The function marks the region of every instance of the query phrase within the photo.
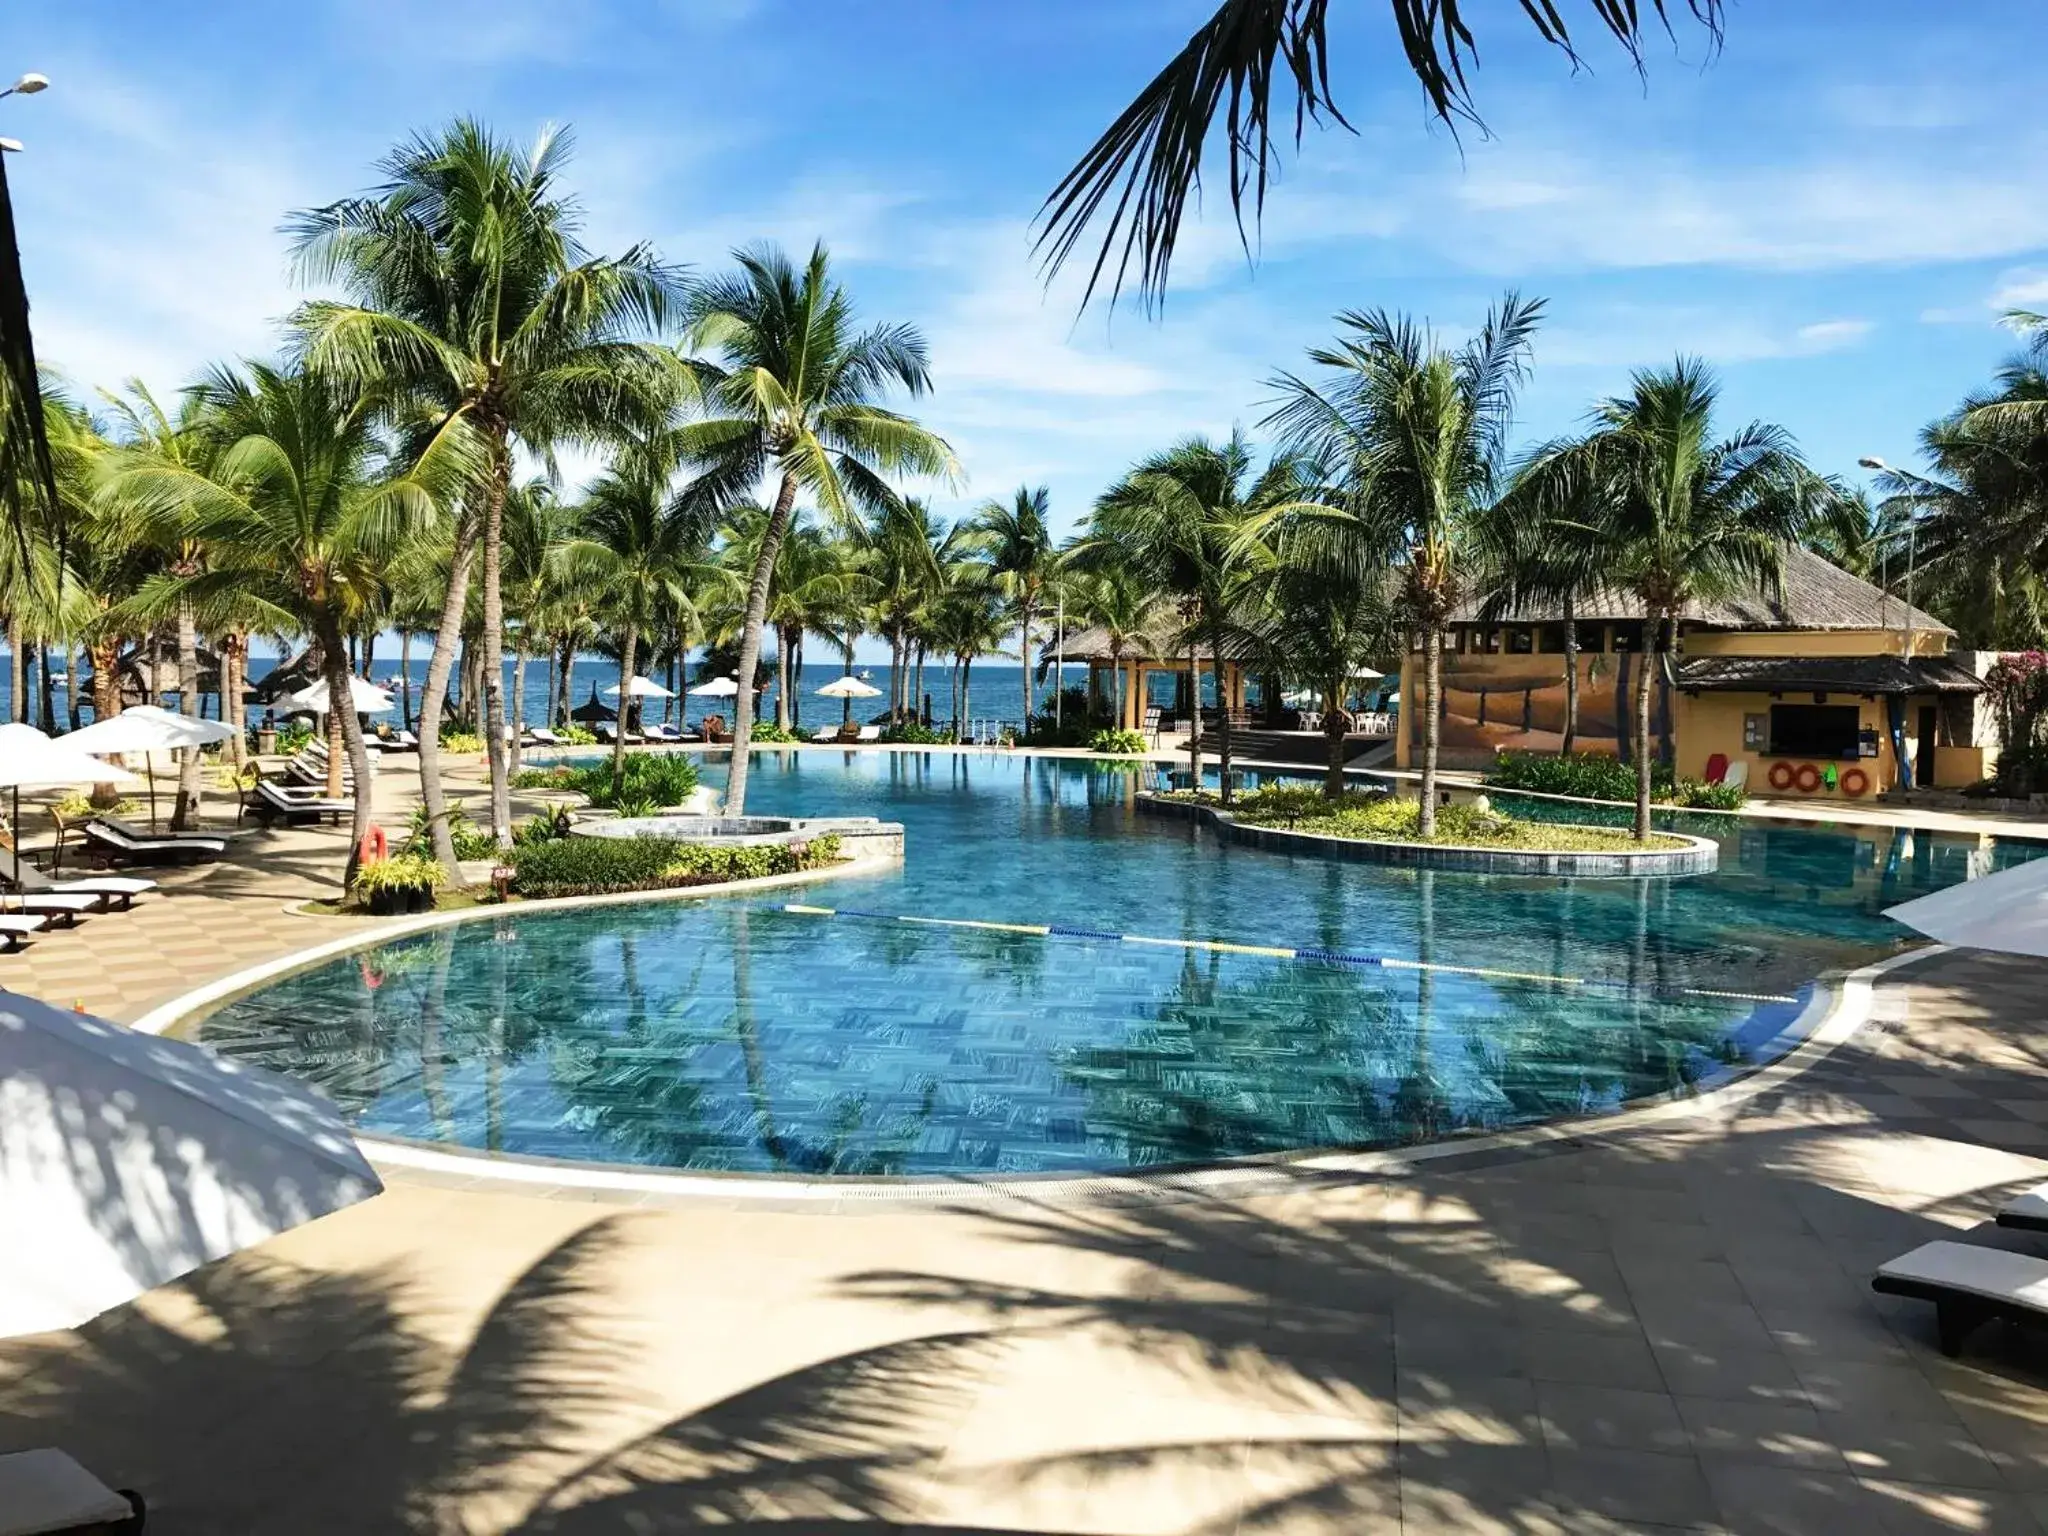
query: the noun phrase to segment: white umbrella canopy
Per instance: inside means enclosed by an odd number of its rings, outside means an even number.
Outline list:
[[[396,705],[391,694],[364,679],[351,675],[349,680],[351,711],[357,714],[378,714],[390,712]],[[329,687],[324,677],[304,689],[286,696],[285,703],[323,715],[329,712]]]
[[[880,696],[883,691],[852,676],[848,675],[834,679],[816,691],[818,696],[841,698],[863,698]]]
[[[59,788],[106,783],[121,788],[139,787],[144,780],[69,744],[72,738],[53,739],[23,722],[0,725],[0,788]]]
[[[1884,914],[1942,943],[2048,958],[2048,859],[2039,858],[1886,909]]]
[[[109,755],[135,751],[146,752],[198,747],[229,740],[237,734],[235,728],[223,722],[184,716],[150,704],[131,706],[118,714],[66,734],[62,739],[64,746],[95,755]]]
[[[674,696],[671,691],[644,676],[636,675],[629,680],[627,690],[631,696],[638,698],[669,698]],[[620,689],[616,683],[602,690],[605,697],[615,698],[619,697]]]
[[[739,690],[735,679],[728,677],[715,677],[685,690],[689,695],[697,697],[735,697]]]
[[[90,1015],[69,1013],[20,994],[0,991],[0,1254],[0,1337],[69,1328],[206,1263],[378,1193],[382,1185],[331,1102],[286,1078],[221,1059],[195,1045],[144,1035]]]

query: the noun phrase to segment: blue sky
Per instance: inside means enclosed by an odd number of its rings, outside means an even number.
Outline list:
[[[671,260],[713,268],[736,243],[826,239],[867,315],[919,324],[933,345],[936,390],[923,412],[955,444],[969,483],[933,499],[951,513],[1026,481],[1050,483],[1063,526],[1130,460],[1183,434],[1257,423],[1274,369],[1295,366],[1343,307],[1409,309],[1456,336],[1510,285],[1551,300],[1522,417],[1528,440],[1564,430],[1636,365],[1698,352],[1723,372],[1727,418],[1781,421],[1822,468],[1853,475],[1859,453],[1909,458],[1917,428],[1983,381],[2012,344],[1993,322],[2004,303],[2048,303],[2048,133],[2037,110],[2037,71],[2048,22],[2037,0],[1778,0],[1734,6],[1725,53],[1709,64],[1697,33],[1652,47],[1647,85],[1597,43],[1580,75],[1524,36],[1508,5],[1475,82],[1493,137],[1433,128],[1395,55],[1384,0],[1345,0],[1335,83],[1357,133],[1314,133],[1271,199],[1258,268],[1248,269],[1220,196],[1188,235],[1164,316],[1076,314],[1070,290],[1042,291],[1028,252],[1028,223],[1046,189],[1205,13],[1201,0],[462,0],[307,0],[172,7],[122,0],[11,0],[0,74],[39,68],[56,82],[43,96],[0,102],[0,131],[29,144],[10,164],[41,353],[88,385],[136,373],[168,389],[219,357],[266,351],[297,294],[285,270],[281,215],[368,186],[375,158],[403,134],[469,112],[520,138],[548,119],[573,124],[589,241],[602,250],[648,238]]]

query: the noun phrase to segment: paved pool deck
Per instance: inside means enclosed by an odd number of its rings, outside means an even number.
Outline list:
[[[150,1494],[153,1533],[742,1531],[787,1536],[1189,1532],[2036,1532],[2048,1530],[2048,1334],[1992,1324],[1953,1362],[1935,1351],[1930,1308],[1869,1293],[1874,1265],[1932,1236],[2001,1241],[1984,1223],[2002,1198],[2048,1177],[2048,964],[1953,952],[1897,971],[1877,985],[1872,1021],[1819,1065],[1774,1091],[1675,1123],[1391,1179],[1300,1176],[1256,1194],[1101,1207],[1015,1198],[940,1206],[765,1207],[739,1198],[625,1204],[395,1178],[385,1195],[150,1294],[78,1331],[0,1343],[0,1451],[57,1442],[110,1480]],[[0,961],[0,984],[132,1018],[184,987],[333,933],[285,907],[332,889],[344,834],[328,828],[250,835],[214,870],[174,877],[177,891]],[[2048,1239],[2002,1239],[2048,1257]]]

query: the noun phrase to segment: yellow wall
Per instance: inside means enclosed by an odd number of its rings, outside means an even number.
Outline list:
[[[1906,633],[1898,628],[1873,630],[1771,632],[1767,631],[1686,631],[1681,638],[1680,652],[1687,657],[1722,656],[1833,656],[1905,654]],[[1941,656],[1947,653],[1948,637],[1939,631],[1919,630],[1913,633],[1911,654],[1918,656]]]
[[[1768,715],[1772,700],[1767,692],[1750,693],[1703,693],[1697,696],[1678,695],[1673,704],[1675,768],[1678,777],[1704,779],[1708,759],[1719,752],[1732,764],[1738,760],[1748,762],[1747,788],[1751,794],[1789,798],[1850,798],[1822,787],[1805,797],[1795,788],[1777,789],[1770,784],[1769,772],[1774,763],[1812,761],[1820,768],[1826,763],[1818,759],[1776,758],[1743,750],[1743,718],[1750,714]],[[1859,706],[1859,728],[1877,731],[1881,750],[1878,757],[1836,762],[1838,774],[1859,766],[1871,782],[1864,799],[1894,786],[1898,777],[1895,757],[1890,741],[1884,700],[1852,699]],[[1830,702],[1849,704],[1852,696],[1830,694]]]

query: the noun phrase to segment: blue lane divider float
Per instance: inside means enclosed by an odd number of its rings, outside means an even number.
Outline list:
[[[1014,934],[1024,936],[1195,950],[1349,967],[1457,975],[1486,980],[1505,980],[1645,997],[1687,997],[1770,1004],[1796,1004],[1798,997],[1704,988],[1680,987],[1637,989],[1626,981],[1418,961],[1398,957],[1348,953],[1317,946],[1267,946],[1217,940],[1138,935],[1058,924],[1030,924],[875,912],[792,903],[782,906],[786,914],[832,917]]]

